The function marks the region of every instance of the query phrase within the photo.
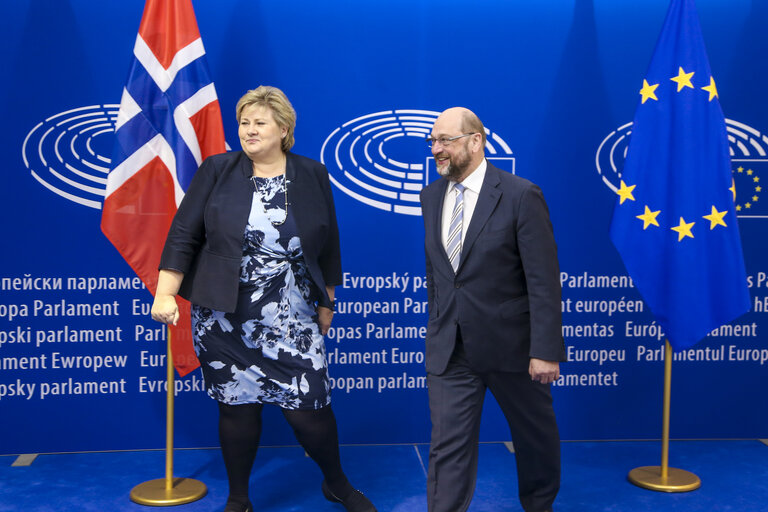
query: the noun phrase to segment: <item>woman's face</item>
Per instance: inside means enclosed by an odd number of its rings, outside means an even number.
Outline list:
[[[264,160],[282,153],[281,143],[287,132],[287,128],[281,128],[274,119],[271,109],[260,105],[249,105],[242,109],[238,132],[242,148],[251,160]]]

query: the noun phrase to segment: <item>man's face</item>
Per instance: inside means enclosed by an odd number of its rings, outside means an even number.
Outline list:
[[[466,137],[465,138],[453,141],[450,145],[444,147],[438,144],[431,149],[436,161],[437,171],[440,175],[456,182],[470,171],[471,157],[469,151],[470,138]]]
[[[436,121],[431,132],[431,136],[434,141],[431,151],[435,159],[437,171],[440,175],[454,181],[458,181],[471,171],[470,166],[472,162],[472,157],[470,153],[470,145],[473,136],[459,138],[442,145],[439,140],[463,135],[461,117],[455,112],[444,112]]]

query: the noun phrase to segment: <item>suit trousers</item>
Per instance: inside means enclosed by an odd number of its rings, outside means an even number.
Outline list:
[[[550,386],[532,381],[528,372],[498,372],[480,373],[473,371],[465,353],[459,333],[456,347],[445,372],[439,375],[427,374],[430,412],[432,427],[427,486],[428,512],[463,512],[469,508],[476,482],[479,434],[484,397],[487,389],[494,395],[508,423],[515,449],[520,503],[526,512],[550,511],[560,486],[560,439],[553,408]]]

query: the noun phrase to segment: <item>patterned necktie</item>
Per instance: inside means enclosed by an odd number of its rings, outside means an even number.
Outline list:
[[[449,226],[449,233],[447,239],[447,252],[451,264],[455,273],[459,264],[461,252],[461,245],[463,217],[463,192],[466,186],[456,183],[453,188],[457,191],[455,203]]]

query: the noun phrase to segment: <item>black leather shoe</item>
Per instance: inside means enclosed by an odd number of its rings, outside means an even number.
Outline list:
[[[234,502],[228,501],[223,512],[253,512],[253,508],[250,502],[243,504],[239,502]]]
[[[346,498],[342,499],[335,495],[328,487],[324,479],[321,486],[324,497],[329,501],[342,504],[348,512],[377,512],[377,510],[367,497],[359,490],[354,489]]]

